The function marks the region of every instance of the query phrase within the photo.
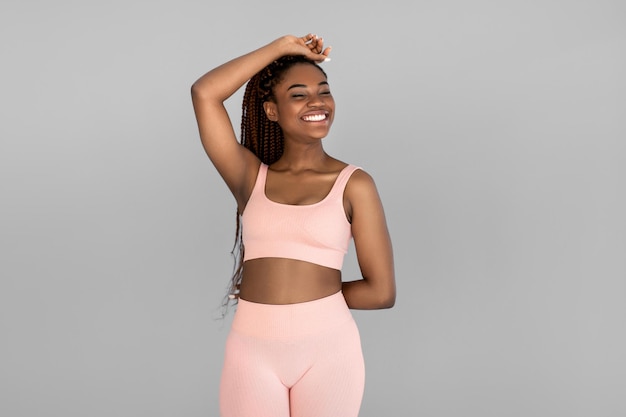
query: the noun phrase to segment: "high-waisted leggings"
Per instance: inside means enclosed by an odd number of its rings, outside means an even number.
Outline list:
[[[358,329],[348,308],[342,292],[310,302],[284,305],[275,305],[255,303],[240,299],[232,323],[232,327],[226,342],[225,356],[220,388],[220,412],[222,417],[358,417],[364,389],[364,364]]]

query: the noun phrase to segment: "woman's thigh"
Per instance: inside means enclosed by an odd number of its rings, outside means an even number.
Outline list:
[[[361,404],[364,390],[365,372],[359,333],[354,321],[349,321],[325,336],[323,345],[319,349],[315,363],[297,383],[290,389],[290,401],[291,417],[357,417]]]
[[[281,381],[273,364],[276,358],[271,358],[261,344],[256,343],[248,338],[235,332],[231,332],[227,340],[220,387],[220,417],[289,417],[289,390]]]

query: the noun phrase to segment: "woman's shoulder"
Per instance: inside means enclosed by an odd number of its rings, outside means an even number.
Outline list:
[[[353,167],[353,171],[348,182],[347,186],[353,188],[371,187],[375,187],[375,182],[373,177],[370,173],[360,166],[350,164],[351,167]]]
[[[356,212],[365,213],[377,213],[381,205],[380,198],[373,176],[359,165],[348,164],[349,166],[356,167],[352,172],[346,184],[344,191],[344,202],[349,217],[352,221]]]
[[[373,176],[363,167],[359,164],[354,163],[342,162],[344,165],[342,169],[349,171],[349,177],[346,184],[346,188],[345,192],[348,197],[352,194],[360,194],[375,191],[376,187]]]

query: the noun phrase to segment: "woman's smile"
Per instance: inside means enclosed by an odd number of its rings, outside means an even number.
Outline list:
[[[324,121],[328,119],[329,113],[325,111],[318,111],[316,112],[312,112],[308,113],[301,117],[302,120],[306,122],[319,122]]]

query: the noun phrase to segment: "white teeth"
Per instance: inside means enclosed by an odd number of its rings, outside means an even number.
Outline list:
[[[320,115],[315,115],[305,116],[304,115],[303,120],[308,121],[313,121],[313,122],[317,121],[321,121],[325,119],[327,117],[323,114],[318,114]]]

